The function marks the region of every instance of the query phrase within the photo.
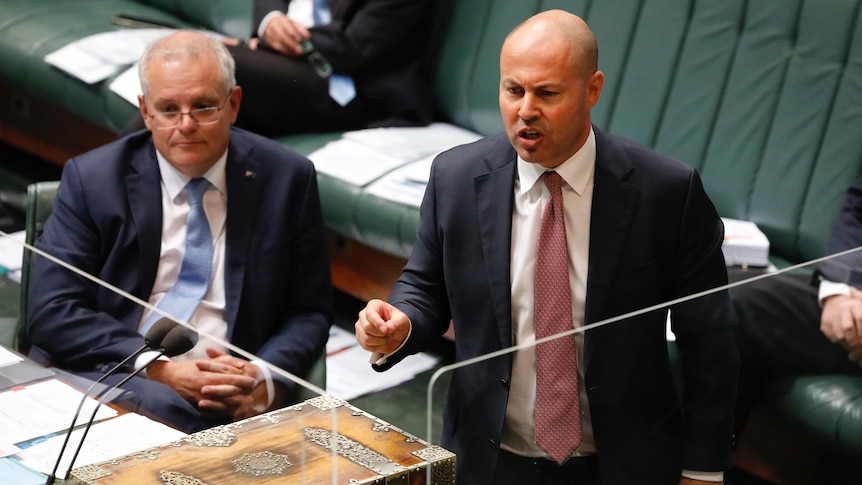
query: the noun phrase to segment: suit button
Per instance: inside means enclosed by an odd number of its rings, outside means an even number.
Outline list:
[[[493,439],[489,439],[489,446],[491,449],[496,451],[497,449],[497,445],[495,440]]]
[[[507,391],[509,390],[509,382],[507,379],[503,378],[502,377],[499,381],[500,384],[503,389]]]

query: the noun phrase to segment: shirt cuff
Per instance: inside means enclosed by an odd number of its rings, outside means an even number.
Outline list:
[[[144,367],[149,365],[157,355],[161,355],[157,360],[170,361],[170,358],[156,351],[145,351],[138,355],[138,356],[135,360],[134,366],[134,370],[138,370],[144,368],[139,375],[147,377],[146,369]]]
[[[262,360],[254,360],[250,362],[258,367],[259,371],[254,384],[255,388],[261,382],[265,381],[267,393],[267,402],[264,409],[268,409],[273,404],[275,396],[273,379],[271,372]]]
[[[369,361],[371,364],[378,365],[382,365],[386,363],[388,357],[396,353],[402,349],[406,344],[409,339],[412,332],[412,322],[408,322],[410,325],[408,331],[407,337],[403,340],[400,346],[394,351],[388,354],[386,354],[379,352],[372,352]]]
[[[826,298],[838,295],[843,295],[850,296],[850,286],[845,283],[828,281],[823,279],[820,283],[818,295],[819,302],[821,306]]]
[[[706,472],[687,470],[682,470],[681,474],[683,477],[695,480],[714,482],[723,482],[724,478],[724,472]]]
[[[265,31],[268,24],[274,17],[282,15],[287,15],[283,12],[277,11],[272,11],[267,14],[261,21],[258,27],[257,32],[259,38],[265,40]]]

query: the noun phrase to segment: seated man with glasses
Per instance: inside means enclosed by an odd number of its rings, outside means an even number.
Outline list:
[[[254,0],[254,37],[246,44],[229,46],[237,64],[237,80],[244,88],[244,108],[238,118],[236,125],[267,136],[303,132],[346,130],[378,126],[424,125],[431,121],[433,112],[431,90],[423,64],[430,38],[434,4],[433,0]]]
[[[32,358],[94,380],[143,347],[148,328],[165,313],[195,326],[200,336],[196,346],[183,355],[158,360],[121,387],[126,391],[121,399],[137,410],[189,433],[293,403],[297,386],[264,365],[263,361],[299,376],[305,376],[324,349],[333,315],[328,255],[314,167],[309,160],[264,137],[233,127],[243,93],[235,81],[233,60],[223,43],[202,34],[183,30],[149,45],[140,62],[142,94],[139,98],[141,117],[148,128],[67,161],[52,212],[37,246],[45,252],[131,295],[131,299],[44,258],[37,258],[32,273],[29,329]],[[156,357],[146,351],[104,382],[112,386]],[[249,361],[231,352],[228,343],[258,357]]]

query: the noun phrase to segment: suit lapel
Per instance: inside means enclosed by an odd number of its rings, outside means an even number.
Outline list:
[[[502,346],[507,347],[512,345],[511,314],[510,264],[512,215],[514,200],[515,155],[513,150],[509,149],[498,153],[491,153],[488,160],[498,160],[504,162],[495,166],[489,163],[489,172],[476,177],[474,181],[479,227],[480,242],[483,250],[485,268],[491,292],[493,309],[498,326]]]
[[[594,323],[606,312],[602,311],[610,297],[618,267],[622,256],[639,195],[638,187],[625,181],[635,169],[623,154],[611,143],[602,132],[595,128],[597,149],[590,231],[589,260],[589,271],[587,283],[585,309],[585,324]],[[593,340],[588,331],[585,340],[585,369],[587,369],[593,346]]]
[[[238,312],[240,299],[244,285],[245,263],[248,259],[256,215],[256,208],[259,202],[262,172],[260,163],[249,156],[253,147],[240,138],[236,131],[232,131],[226,166],[226,177],[228,197],[226,225],[225,283],[225,317],[228,328],[228,340],[232,337]]]
[[[162,226],[161,187],[160,174],[155,156],[155,150],[152,144],[146,144],[147,148],[139,151],[131,163],[133,171],[125,176],[125,181],[133,224],[137,235],[139,250],[140,285],[143,299],[148,299],[154,285],[160,254]]]

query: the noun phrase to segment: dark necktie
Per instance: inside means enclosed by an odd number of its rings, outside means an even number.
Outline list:
[[[536,443],[552,459],[561,464],[570,457],[581,441],[581,425],[575,336],[571,335],[536,345]],[[571,299],[571,290],[568,273],[568,256],[560,176],[555,172],[546,172],[543,176],[543,181],[550,191],[550,197],[544,210],[537,252],[535,282],[535,334],[538,339],[573,329]]]
[[[185,322],[189,320],[207,291],[212,268],[213,249],[211,232],[203,207],[203,196],[210,184],[205,178],[197,178],[189,181],[185,188],[189,195],[190,208],[187,216],[185,249],[177,282],[163,297],[158,304],[157,308]],[[163,316],[153,310],[140,332],[144,335],[155,322]]]

